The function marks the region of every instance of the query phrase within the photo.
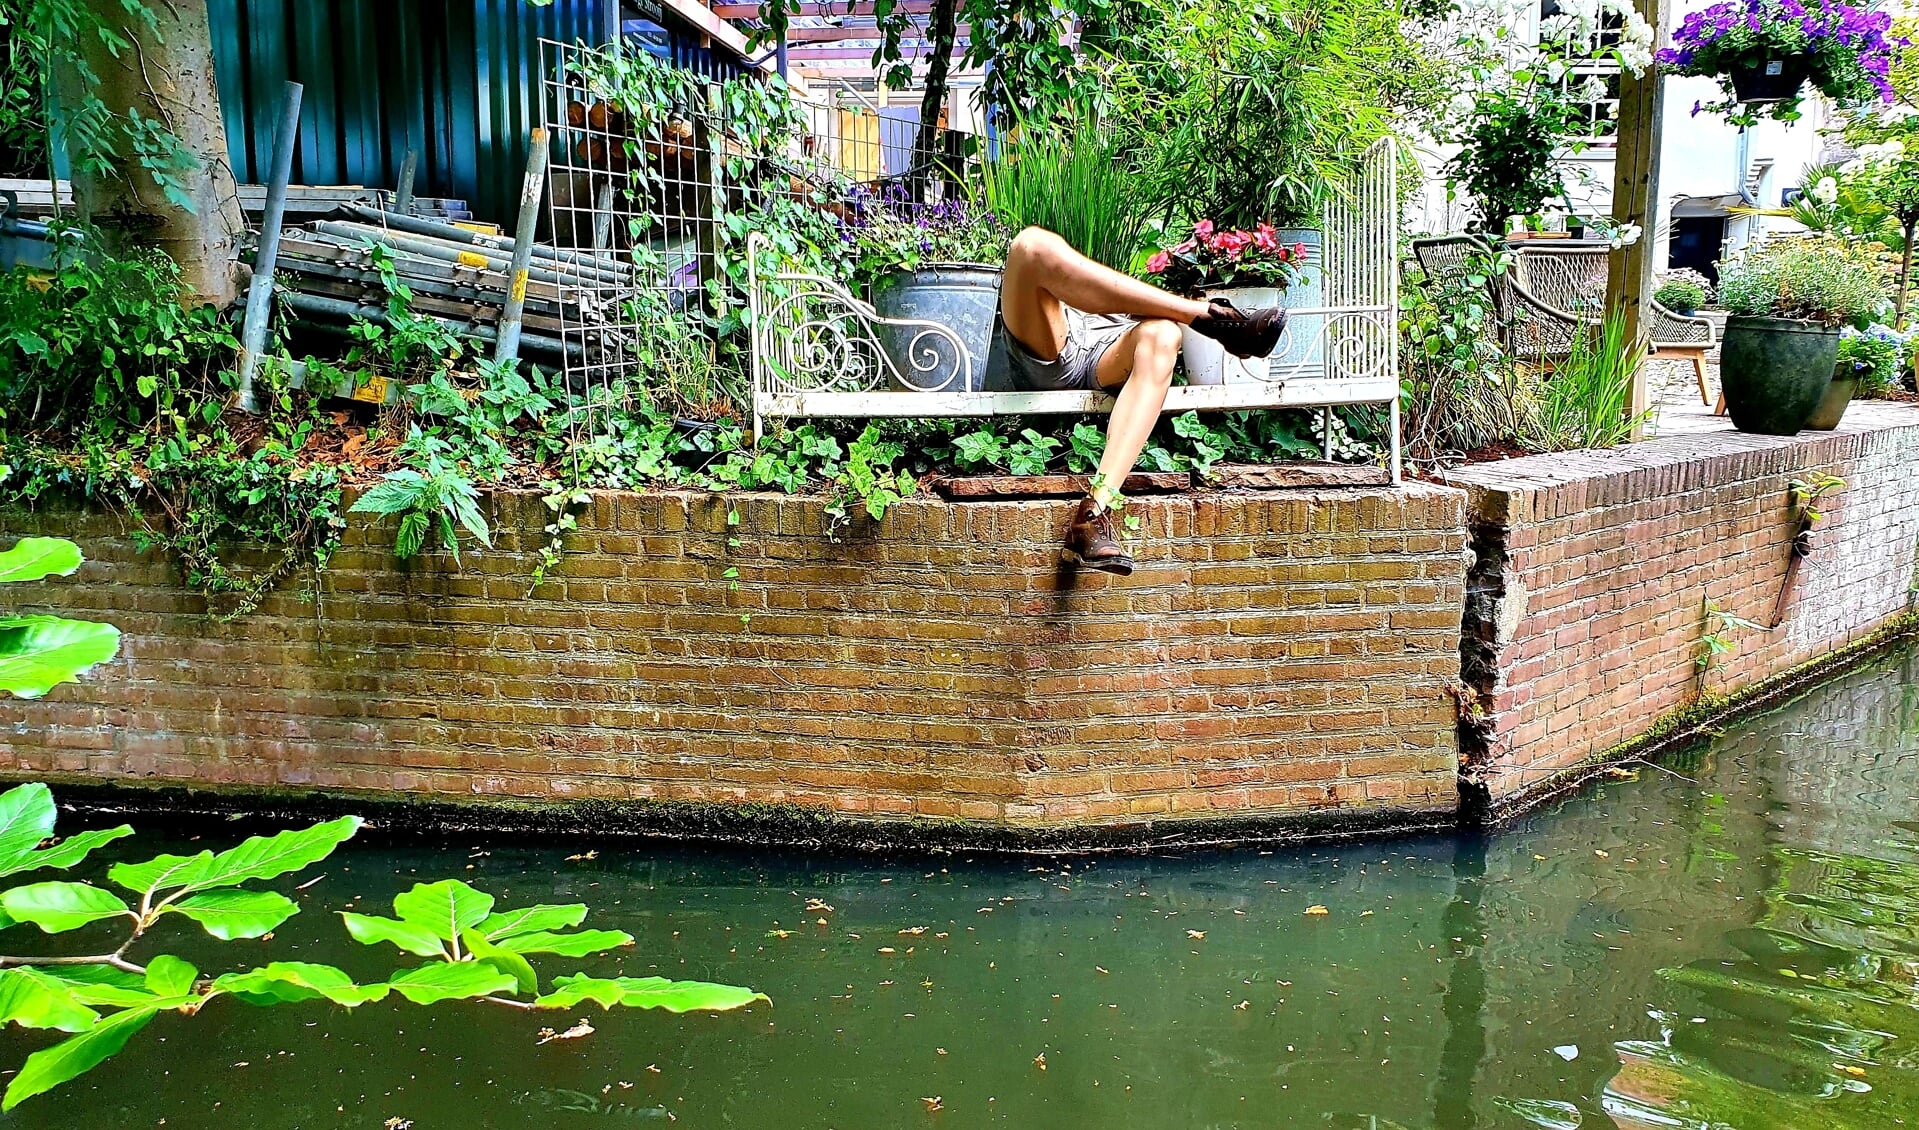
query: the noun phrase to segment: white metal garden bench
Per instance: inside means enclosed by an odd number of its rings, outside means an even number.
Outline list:
[[[1004,415],[1106,413],[1115,399],[1102,392],[972,391],[972,374],[984,364],[950,328],[935,322],[887,319],[831,278],[762,269],[763,240],[749,245],[750,298],[752,314],[752,414],[756,437],[768,420],[829,417],[979,417]],[[1173,387],[1164,406],[1168,412],[1320,407],[1330,459],[1330,407],[1342,405],[1385,405],[1389,411],[1389,481],[1400,483],[1397,242],[1399,229],[1396,145],[1386,138],[1367,151],[1358,177],[1324,209],[1323,306],[1290,309],[1287,333],[1260,379],[1222,385]],[[902,368],[875,332],[880,327],[895,327],[909,362]]]

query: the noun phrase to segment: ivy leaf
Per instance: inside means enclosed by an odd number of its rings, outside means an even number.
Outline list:
[[[200,924],[211,936],[224,941],[258,938],[274,930],[298,911],[297,905],[283,895],[272,892],[224,889],[197,893],[167,907],[167,911],[181,914]]]
[[[214,989],[228,993],[249,1004],[263,1006],[324,999],[349,1008],[384,999],[391,989],[384,982],[357,986],[345,972],[334,967],[310,963],[277,962],[249,971],[223,975],[213,982]]]
[[[110,660],[119,652],[120,632],[111,625],[41,615],[0,617],[0,690],[25,699],[39,698],[58,685],[75,680],[96,665]]]
[[[0,554],[0,583],[15,583],[37,581],[53,575],[69,576],[78,570],[84,558],[77,545],[69,540],[57,538],[30,537],[21,539],[12,547]]]
[[[536,972],[527,960],[518,953],[491,942],[476,930],[465,930],[461,936],[474,959],[489,964],[515,978],[519,992],[534,994],[538,992],[538,981]]]
[[[14,1023],[26,1028],[55,1029],[72,1033],[84,1031],[99,1021],[99,1015],[76,999],[66,984],[31,967],[23,967],[0,972],[0,1024]]]
[[[399,973],[389,979],[390,987],[416,1005],[428,1005],[449,999],[471,999],[502,992],[510,993],[516,990],[518,982],[514,976],[484,962],[468,961],[433,963]]]
[[[673,981],[660,977],[636,978],[593,978],[580,975],[564,975],[554,980],[555,990],[534,1000],[535,1007],[556,1009],[572,1007],[585,1000],[591,1000],[605,1007],[657,1008],[676,1013],[696,1011],[729,1011],[757,1001],[770,1001],[767,997],[748,988],[698,981]]]
[[[162,954],[154,958],[148,963],[144,986],[154,995],[162,997],[176,997],[190,994],[198,978],[198,970],[191,964],[175,956]]]
[[[116,896],[100,888],[85,884],[65,882],[47,882],[14,888],[0,895],[0,905],[12,919],[36,925],[49,934],[74,930],[100,920],[131,914],[130,909]]]
[[[478,925],[477,930],[491,942],[516,935],[537,931],[547,931],[567,929],[578,925],[586,917],[587,907],[583,904],[564,905],[539,905],[496,913],[489,916]]]
[[[348,931],[355,941],[368,945],[386,942],[393,944],[405,951],[421,956],[434,957],[447,957],[443,943],[430,931],[422,927],[381,917],[364,915],[352,912],[341,912],[341,916]]]
[[[498,943],[501,948],[520,954],[552,954],[570,957],[580,957],[634,944],[633,936],[623,931],[588,930],[564,934],[541,931],[505,938]]]
[[[123,1048],[128,1040],[147,1025],[164,1006],[151,1005],[121,1012],[107,1018],[80,1034],[29,1056],[6,1090],[0,1109],[10,1110],[26,1099],[48,1091],[88,1071]]]

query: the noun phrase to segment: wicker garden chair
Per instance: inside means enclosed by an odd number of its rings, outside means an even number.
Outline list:
[[[1492,285],[1492,301],[1499,318],[1501,343],[1516,358],[1549,367],[1567,355],[1576,329],[1597,326],[1603,319],[1610,248],[1593,243],[1541,243],[1538,247],[1512,247],[1513,268]],[[1652,301],[1649,343],[1653,356],[1691,361],[1704,403],[1712,403],[1704,372],[1704,356],[1715,345],[1711,323],[1703,318],[1679,315]],[[1492,254],[1492,244],[1478,235],[1454,235],[1413,241],[1416,260],[1428,274],[1443,275],[1461,271],[1472,256]]]

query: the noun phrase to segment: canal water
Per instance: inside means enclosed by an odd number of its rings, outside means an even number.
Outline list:
[[[194,1019],[166,1015],[100,1070],[1,1119],[0,1126],[78,1128],[548,1127],[943,1128],[1586,1127],[1880,1128],[1919,1124],[1919,663],[1908,653],[1842,678],[1696,748],[1588,789],[1491,838],[1438,836],[1284,850],[1042,862],[956,857],[892,860],[570,842],[550,849],[472,840],[432,847],[366,841],[282,885],[304,908],[269,941],[186,947],[201,965],[324,960],[377,980],[395,955],[346,944],[334,910],[373,909],[420,878],[462,877],[512,904],[585,901],[597,908],[586,924],[629,930],[640,944],[620,957],[547,960],[542,968],[712,979],[756,987],[774,1002],[723,1015],[524,1013],[483,1005],[249,1008],[222,1000]],[[40,1040],[13,1029],[0,1039],[0,1063],[11,1070]],[[590,1036],[539,1042],[585,1018]]]

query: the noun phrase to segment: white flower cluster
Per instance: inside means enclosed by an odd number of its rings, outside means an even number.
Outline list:
[[[1603,53],[1600,38],[1604,15],[1617,16],[1621,22],[1618,45],[1610,50],[1623,69],[1634,76],[1641,75],[1651,65],[1655,33],[1648,22],[1628,0],[1561,0],[1559,12],[1543,21],[1540,28],[1541,47],[1551,44],[1559,50],[1551,53],[1578,58],[1591,58]],[[1560,58],[1559,63],[1563,74],[1564,60]]]
[[[1849,176],[1865,171],[1869,166],[1890,166],[1899,164],[1904,160],[1905,144],[1897,139],[1892,139],[1880,144],[1870,144],[1859,147],[1855,158],[1841,166],[1840,172]],[[1813,191],[1817,198],[1818,185]]]
[[[1839,191],[1837,180],[1831,176],[1824,176],[1809,189],[1810,196],[1823,205],[1830,206],[1837,202]]]

